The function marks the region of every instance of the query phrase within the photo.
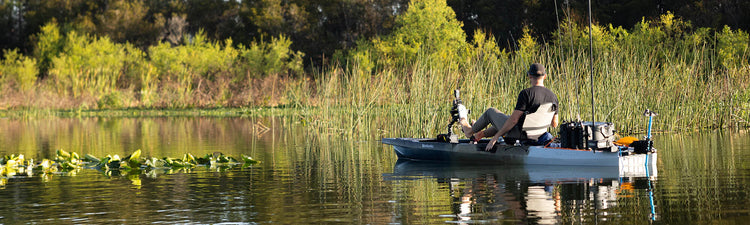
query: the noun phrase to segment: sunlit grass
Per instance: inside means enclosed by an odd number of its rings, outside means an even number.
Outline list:
[[[557,94],[561,105],[560,120],[569,121],[578,119],[591,120],[592,116],[588,53],[582,50],[560,55],[555,53],[566,51],[549,46],[527,60],[514,55],[497,61],[476,60],[459,68],[436,66],[422,58],[410,66],[380,70],[371,75],[355,70],[345,70],[334,68],[323,74],[315,89],[307,94],[318,99],[319,104],[315,106],[304,106],[306,119],[322,132],[332,131],[345,135],[353,135],[365,130],[379,129],[388,136],[430,137],[444,132],[449,120],[449,111],[453,89],[461,89],[463,102],[472,110],[471,118],[475,118],[488,107],[495,107],[510,114],[519,91],[530,86],[524,73],[530,62],[540,62],[546,65],[549,75],[545,85]],[[620,133],[640,133],[645,131],[647,120],[642,114],[646,108],[660,113],[653,128],[658,131],[672,131],[737,127],[747,127],[747,113],[737,113],[747,111],[747,98],[736,95],[747,91],[748,69],[734,67],[729,69],[717,68],[710,52],[704,47],[691,48],[683,46],[672,49],[655,49],[637,45],[611,49],[597,49],[594,64],[594,116],[597,121],[614,122]]]

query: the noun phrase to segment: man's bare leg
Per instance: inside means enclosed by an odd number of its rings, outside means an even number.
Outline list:
[[[464,134],[466,138],[470,138],[470,137],[475,134],[473,133],[471,124],[469,124],[468,120],[463,118],[462,117],[459,121],[459,123],[461,126],[462,131]]]
[[[484,130],[479,131],[475,133],[473,132],[472,128],[472,124],[469,124],[466,119],[462,119],[460,120],[459,121],[460,126],[461,124],[462,131],[466,137],[466,138],[470,138],[473,136],[474,136],[474,140],[478,140],[486,136],[483,134],[485,133]]]

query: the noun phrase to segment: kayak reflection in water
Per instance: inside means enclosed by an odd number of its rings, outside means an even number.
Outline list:
[[[393,174],[383,174],[387,180],[435,179],[438,184],[438,189],[447,189],[451,200],[449,212],[439,216],[443,218],[453,218],[449,223],[469,224],[474,223],[514,223],[535,224],[582,223],[594,221],[613,221],[633,219],[639,221],[647,218],[649,208],[641,207],[633,210],[622,212],[623,206],[634,205],[645,205],[647,200],[643,191],[654,189],[650,184],[651,177],[619,177],[618,168],[602,167],[537,166],[505,165],[447,164],[440,162],[400,160],[395,163]],[[414,188],[406,184],[405,188]],[[654,212],[653,206],[649,209]]]
[[[453,198],[452,209],[457,223],[488,223],[520,221],[526,224],[557,224],[565,221],[569,222],[576,217],[584,222],[584,217],[597,215],[600,210],[606,211],[610,207],[616,206],[618,189],[618,185],[610,180],[582,180],[576,183],[557,183],[553,182],[535,183],[524,180],[504,180],[495,174],[487,174],[476,178],[466,179],[453,179],[449,182],[451,194]],[[570,215],[571,211],[579,215]]]

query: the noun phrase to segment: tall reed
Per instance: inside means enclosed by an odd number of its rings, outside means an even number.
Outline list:
[[[533,51],[519,51],[487,58],[473,55],[468,63],[457,66],[442,66],[451,62],[434,62],[432,58],[420,55],[415,62],[401,67],[382,69],[371,74],[355,69],[332,68],[321,74],[315,91],[308,94],[319,99],[319,107],[313,107],[326,117],[311,116],[309,119],[329,130],[339,130],[347,134],[356,134],[359,129],[370,129],[374,126],[388,136],[430,137],[444,132],[450,119],[449,112],[453,89],[460,89],[464,103],[472,110],[470,118],[476,119],[487,107],[495,107],[508,114],[512,111],[518,92],[530,86],[524,73],[531,62],[539,62],[546,65],[549,75],[545,85],[556,93],[560,102],[560,119],[570,121],[580,119],[588,122],[592,117],[592,107],[590,85],[594,86],[593,116],[598,121],[614,122],[620,133],[644,133],[648,119],[641,115],[646,108],[659,113],[654,126],[657,131],[668,131],[748,126],[748,99],[747,47],[743,52],[731,55],[733,65],[720,65],[720,61],[726,59],[717,54],[717,47],[710,42],[710,37],[689,36],[668,42],[645,45],[637,43],[644,35],[654,35],[643,30],[632,34],[610,38],[595,44],[593,70],[589,71],[588,48],[549,43]],[[615,29],[611,27],[598,35],[614,35]],[[356,64],[343,68],[357,68]],[[593,71],[593,82],[588,79]]]

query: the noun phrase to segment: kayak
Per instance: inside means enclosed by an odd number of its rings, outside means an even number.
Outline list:
[[[392,145],[397,156],[402,159],[433,161],[447,161],[457,163],[470,163],[520,165],[545,165],[618,167],[624,169],[620,175],[637,174],[646,174],[650,172],[652,177],[656,172],[657,151],[640,154],[635,154],[631,148],[623,148],[616,151],[595,151],[557,147],[553,144],[545,146],[510,145],[500,141],[488,152],[484,150],[489,140],[485,139],[475,143],[467,139],[459,140],[455,143],[438,141],[437,139],[417,138],[384,138],[381,143]]]

